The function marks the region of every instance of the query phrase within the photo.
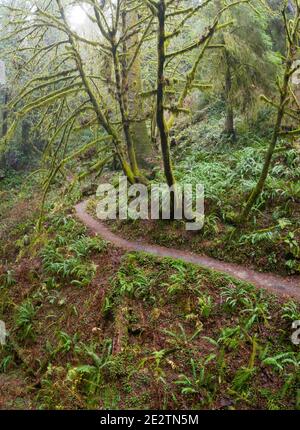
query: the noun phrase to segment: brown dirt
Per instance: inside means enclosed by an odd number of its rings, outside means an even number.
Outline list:
[[[26,409],[28,410],[34,408],[31,397],[29,392],[30,390],[27,384],[26,378],[24,374],[19,374],[16,372],[8,375],[2,374],[0,376],[0,410],[22,410]]]
[[[182,260],[200,266],[212,269],[219,272],[227,274],[237,279],[251,283],[258,288],[262,288],[279,295],[286,297],[292,297],[300,302],[300,276],[288,277],[283,277],[269,273],[261,273],[243,266],[231,263],[222,262],[213,258],[202,255],[197,255],[190,252],[144,243],[140,243],[135,241],[129,241],[122,238],[111,232],[105,225],[88,214],[87,209],[87,201],[77,204],[75,208],[77,218],[87,226],[92,233],[101,235],[102,238],[112,243],[116,246],[127,251],[137,251],[144,252],[161,257],[169,257]]]

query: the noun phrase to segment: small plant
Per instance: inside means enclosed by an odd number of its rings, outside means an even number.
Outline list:
[[[245,367],[241,367],[236,373],[232,383],[232,387],[235,391],[240,392],[244,390],[249,384],[251,381],[257,370],[255,367],[251,368]]]
[[[281,396],[284,397],[289,390],[293,388],[295,389],[296,405],[299,401],[299,393],[300,371],[300,353],[290,352],[284,352],[276,355],[272,357],[268,357],[263,360],[263,364],[270,366],[276,371],[283,374],[285,381],[281,390]]]
[[[65,392],[67,387],[65,380],[66,371],[65,367],[59,366],[55,366],[50,363],[47,367],[46,371],[41,379],[41,387],[37,394],[36,399],[41,409],[62,409],[65,405]],[[72,405],[76,404],[76,400],[78,407],[78,395],[77,397],[68,389],[69,408]]]
[[[198,308],[200,311],[200,315],[204,318],[209,318],[211,315],[213,311],[214,306],[213,301],[211,296],[207,295],[203,295],[203,296],[198,298]]]
[[[186,272],[185,268],[178,268],[180,269],[176,273],[171,275],[169,279],[168,283],[163,284],[163,286],[167,287],[168,294],[173,296],[182,293],[184,290]]]
[[[81,258],[87,257],[89,255],[93,252],[101,253],[102,252],[107,248],[107,243],[102,240],[98,237],[94,237],[92,238],[84,236],[79,239],[73,242],[69,247],[70,251],[75,253],[76,257]]]
[[[271,317],[269,312],[268,303],[265,301],[260,301],[255,303],[251,301],[250,303],[249,301],[249,307],[241,311],[242,313],[247,314],[249,315],[246,322],[245,327],[246,330],[249,330],[254,324],[262,322],[266,327],[269,326],[269,321]]]
[[[188,348],[191,344],[194,339],[198,336],[202,330],[202,326],[201,328],[197,328],[195,332],[189,336],[186,332],[183,326],[179,322],[178,326],[179,330],[175,332],[164,330],[163,332],[169,336],[168,343],[169,343],[180,349],[181,348]]]
[[[282,319],[292,322],[295,321],[300,320],[300,313],[299,308],[295,302],[291,300],[290,300],[283,305],[282,312]]]
[[[244,337],[240,326],[235,326],[237,327],[228,327],[221,330],[221,332],[220,336],[217,341],[218,344],[225,347],[226,349],[231,350],[236,350],[240,345]]]
[[[213,392],[215,388],[215,376],[207,370],[207,365],[215,359],[215,355],[211,354],[205,359],[201,360],[196,363],[193,358],[190,360],[191,372],[192,373],[190,377],[184,374],[179,375],[179,379],[174,383],[182,387],[180,392],[185,395],[201,394],[205,395],[206,399],[210,400]]]
[[[19,335],[22,340],[29,339],[33,339],[34,335],[33,330],[33,320],[36,314],[36,310],[31,300],[29,299],[22,303],[18,308],[16,313],[15,322],[17,329]]]
[[[298,352],[298,356],[296,353],[292,352],[285,352],[276,355],[272,357],[268,357],[264,359],[262,363],[265,365],[271,366],[275,370],[282,372],[286,366],[290,365],[294,367],[296,371],[299,369],[300,365],[300,355]]]
[[[257,245],[261,243],[262,242],[268,242],[272,244],[276,242],[279,237],[279,235],[277,231],[273,229],[274,230],[269,229],[271,230],[254,232],[247,235],[242,235],[238,242],[242,245],[246,244]]]
[[[168,355],[175,351],[172,349],[161,349],[163,350],[154,351],[151,355],[146,357],[141,360],[139,367],[141,368],[145,368],[147,363],[148,364],[147,368],[150,370],[154,378],[157,383],[160,382],[165,383],[165,373],[162,367],[163,363],[165,362]]]
[[[55,351],[55,355],[59,353],[61,353],[65,354],[71,351],[71,350],[77,343],[78,339],[78,335],[76,334],[72,337],[71,337],[66,333],[62,331],[60,331],[57,336],[59,341],[57,349]]]
[[[222,288],[221,293],[221,298],[222,296],[225,300],[225,304],[227,308],[231,311],[233,311],[239,308],[243,307],[248,306],[254,291],[251,287],[247,288],[241,287],[239,286],[235,287],[235,286],[231,284],[227,286]]]
[[[117,275],[116,282],[116,287],[120,296],[125,296],[139,298],[148,298],[149,294],[150,282],[143,270],[132,265],[130,265],[121,268]]]
[[[112,363],[112,359],[111,355],[112,351],[112,343],[109,339],[103,346],[101,355],[96,354],[96,345],[87,346],[81,343],[76,348],[77,354],[82,354],[92,360],[92,364],[86,364],[73,367],[68,371],[67,381],[72,382],[73,390],[82,392],[88,396],[92,396],[98,393],[104,381],[104,369],[108,367]]]
[[[284,241],[289,247],[289,250],[293,256],[293,257],[298,258],[300,258],[300,246],[298,241],[296,237],[294,232],[289,232],[286,237]]]
[[[0,373],[6,373],[9,367],[14,361],[14,356],[11,354],[7,354],[0,362]]]
[[[107,316],[110,314],[113,308],[114,304],[112,300],[109,296],[106,296],[102,308],[103,315],[106,317]]]
[[[12,286],[16,283],[16,281],[14,277],[14,271],[10,270],[6,270],[8,271],[4,274],[0,276],[0,288],[8,288]]]
[[[78,257],[71,257],[67,258],[62,254],[54,247],[51,241],[43,250],[41,254],[42,256],[43,264],[45,272],[51,276],[59,277],[65,280],[70,279],[72,284],[78,286],[86,286],[91,283],[92,280],[95,275],[97,267],[93,264],[82,263]]]
[[[205,217],[205,223],[203,236],[206,237],[212,236],[218,234],[219,230],[218,224],[220,221],[217,215],[213,213],[212,213]]]

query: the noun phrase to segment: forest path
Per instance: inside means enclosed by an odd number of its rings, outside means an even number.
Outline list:
[[[300,301],[300,276],[290,277],[283,277],[269,273],[261,273],[240,265],[232,263],[226,263],[210,257],[194,254],[190,252],[145,243],[141,243],[136,241],[129,241],[120,237],[112,232],[100,221],[93,218],[87,211],[87,202],[85,201],[75,206],[76,216],[92,233],[100,235],[105,240],[110,242],[119,248],[129,251],[136,251],[145,252],[160,257],[169,257],[214,270],[218,272],[227,274],[237,279],[251,283],[258,288],[262,288],[279,295],[296,299],[298,301]]]

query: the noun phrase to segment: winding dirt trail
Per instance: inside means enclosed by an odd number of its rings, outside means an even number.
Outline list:
[[[76,215],[79,220],[88,227],[91,232],[95,234],[99,234],[103,239],[110,242],[119,248],[129,251],[142,251],[160,257],[170,257],[200,266],[212,269],[216,271],[230,275],[237,279],[248,282],[259,288],[265,289],[273,293],[286,297],[291,297],[300,302],[300,276],[290,277],[282,277],[274,274],[266,273],[261,273],[240,265],[220,261],[210,257],[194,254],[190,252],[134,241],[129,241],[118,236],[110,231],[108,227],[98,220],[94,219],[91,215],[87,213],[87,202],[85,201],[75,206]]]

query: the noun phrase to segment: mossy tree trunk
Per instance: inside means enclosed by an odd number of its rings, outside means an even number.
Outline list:
[[[176,183],[173,172],[170,149],[169,135],[167,125],[165,120],[164,111],[165,87],[165,82],[164,73],[166,57],[165,54],[165,23],[166,7],[165,0],[159,0],[157,7],[158,9],[158,64],[157,87],[157,125],[159,132],[164,168],[164,172],[168,186],[173,187],[174,191],[171,194],[171,217],[175,217],[176,197],[175,187]]]
[[[31,146],[30,143],[30,133],[31,125],[30,121],[26,120],[23,120],[21,126],[22,144],[22,150],[26,156],[27,155],[28,155],[30,151]]]
[[[145,118],[144,105],[143,98],[139,95],[143,92],[142,83],[141,70],[140,51],[136,56],[134,61],[127,73],[126,82],[128,90],[127,93],[129,117],[133,119],[131,126],[131,130],[133,142],[136,152],[136,156],[139,167],[148,167],[147,159],[151,154],[152,147]],[[124,44],[124,50],[126,55],[124,59],[133,57],[134,53],[134,48],[139,44],[139,35],[136,31]],[[123,26],[125,32],[127,28],[131,28],[137,24],[139,19],[137,10],[136,9],[129,12],[124,12],[123,17]]]
[[[136,157],[135,149],[130,127],[130,121],[128,115],[128,107],[126,99],[126,93],[123,88],[120,68],[120,64],[117,51],[116,46],[112,46],[114,67],[117,95],[121,117],[123,129],[124,134],[127,147],[128,156],[130,161],[130,165],[133,173],[137,179],[140,175]]]
[[[287,36],[287,52],[285,64],[285,70],[282,82],[278,82],[278,85],[280,93],[279,103],[278,103],[276,120],[272,138],[269,145],[260,177],[247,202],[238,220],[239,225],[244,224],[247,220],[253,207],[263,190],[269,171],[276,145],[280,136],[282,122],[286,111],[286,106],[289,101],[290,79],[294,71],[293,66],[296,56],[298,44],[298,37],[300,18],[300,6],[297,5],[297,11],[293,21],[288,23],[286,17],[285,12],[283,12],[286,32]]]
[[[7,87],[4,88],[3,104],[2,123],[2,137],[3,137],[7,134],[8,128],[8,111],[7,107],[9,102],[9,91]]]
[[[236,133],[234,123],[234,110],[232,100],[232,72],[230,64],[230,55],[225,47],[224,52],[225,76],[225,87],[224,85],[225,92],[226,114],[223,134],[233,141],[237,140],[236,139]]]
[[[132,184],[136,182],[135,177],[135,173],[132,168],[127,161],[122,147],[122,143],[117,133],[110,123],[104,112],[102,110],[95,95],[89,80],[84,70],[84,65],[77,46],[76,40],[73,35],[71,31],[69,31],[67,18],[66,17],[65,11],[62,5],[61,0],[56,0],[60,13],[66,29],[68,33],[69,42],[72,48],[73,54],[77,69],[81,78],[83,85],[95,112],[99,125],[104,128],[109,135],[112,136],[115,147],[115,151],[120,161],[124,173],[128,179],[128,181]],[[130,159],[130,153],[129,156]]]
[[[278,111],[277,116],[276,122],[273,134],[273,136],[268,149],[266,155],[262,171],[259,179],[249,198],[243,211],[239,219],[239,224],[243,225],[248,218],[252,208],[256,202],[262,191],[264,187],[268,174],[275,148],[277,143],[282,121],[284,114],[284,102],[285,98],[282,94],[280,103],[281,105]],[[285,95],[287,94],[285,90]]]
[[[222,134],[234,141],[236,137],[234,122],[234,110],[232,100],[232,82],[233,76],[231,68],[230,59],[230,54],[226,46],[225,33],[221,31],[220,36],[220,43],[224,46],[224,50],[222,55],[222,59],[224,63],[224,94],[226,114],[225,119],[224,129]],[[217,0],[217,8],[219,13],[222,11],[224,6],[220,0]]]

